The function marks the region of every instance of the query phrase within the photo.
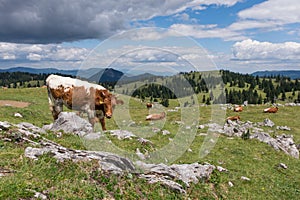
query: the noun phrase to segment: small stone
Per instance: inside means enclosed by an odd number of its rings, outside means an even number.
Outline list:
[[[162,135],[169,135],[171,133],[167,130],[163,130],[162,133]]]
[[[204,125],[200,125],[199,124],[198,129],[204,129],[206,127]]]
[[[288,168],[286,164],[282,163],[280,163],[279,166],[280,167],[284,169],[287,169]]]
[[[235,185],[230,181],[229,180],[228,184],[231,188],[232,187]]]
[[[250,178],[243,176],[242,175],[241,179],[246,181],[250,181]]]
[[[24,118],[23,117],[20,113],[14,113],[14,117]]]
[[[220,166],[217,166],[217,170],[221,172],[227,172],[228,170]]]

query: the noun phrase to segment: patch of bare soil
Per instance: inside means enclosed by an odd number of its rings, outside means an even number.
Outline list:
[[[10,106],[14,107],[23,108],[28,106],[31,104],[28,102],[15,101],[11,100],[0,100],[0,106]]]

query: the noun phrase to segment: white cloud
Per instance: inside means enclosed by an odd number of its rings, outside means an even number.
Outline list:
[[[42,58],[42,56],[38,54],[34,53],[28,53],[30,54],[26,56],[27,59],[31,61],[40,61]]]
[[[247,19],[262,20],[266,22],[276,23],[279,25],[293,23],[299,23],[300,21],[300,5],[298,0],[269,0],[271,1],[266,1],[256,5],[248,9],[243,10],[238,13],[238,16],[242,19]]]
[[[265,21],[248,20],[244,20],[236,22],[232,24],[227,28],[233,31],[240,31],[252,29],[273,29],[278,26],[278,24],[274,22],[270,21]]]
[[[0,59],[7,60],[26,61],[74,61],[83,60],[87,55],[89,51],[87,49],[83,48],[67,47],[63,47],[59,45],[54,44],[40,45],[18,44],[14,43],[6,43],[0,42]]]
[[[225,40],[226,41],[233,41],[245,39],[247,38],[239,33],[229,28],[218,28],[217,25],[213,24],[205,25],[196,25],[178,24],[174,24],[169,28],[180,33],[184,35],[189,36],[196,38],[221,38]]]
[[[5,53],[1,55],[2,59],[5,60],[15,60],[16,58],[17,57],[13,54],[9,54]]]
[[[292,42],[279,43],[261,42],[254,40],[248,39],[240,42],[236,42],[233,46],[232,50],[234,59],[243,60],[292,60],[296,61],[296,60],[300,61],[300,43]]]

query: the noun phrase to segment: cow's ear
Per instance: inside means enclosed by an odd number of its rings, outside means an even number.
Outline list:
[[[106,97],[106,95],[105,91],[101,91],[101,95],[102,97]]]

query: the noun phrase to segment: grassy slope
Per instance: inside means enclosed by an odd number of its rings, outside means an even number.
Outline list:
[[[201,159],[199,157],[199,150],[205,137],[197,135],[189,148],[193,151],[186,151],[175,163],[209,162],[216,165],[220,165],[228,169],[229,173],[215,173],[208,182],[194,184],[187,189],[190,199],[214,199],[218,198],[231,199],[298,199],[300,192],[300,178],[299,161],[281,152],[277,152],[266,144],[253,140],[243,140],[239,138],[229,139],[224,136],[219,136],[218,142],[209,155]],[[30,189],[45,193],[52,199],[83,199],[102,198],[106,196],[113,196],[117,199],[162,199],[187,198],[158,185],[146,185],[143,180],[139,180],[134,176],[126,175],[122,177],[110,176],[100,173],[97,167],[97,163],[58,163],[48,155],[43,156],[41,160],[35,161],[23,157],[26,144],[20,143],[16,144],[0,141],[0,168],[15,170],[10,176],[0,178],[0,199],[16,199],[33,197]],[[48,106],[46,90],[39,88],[31,88],[29,89],[10,89],[1,91],[0,99],[18,100],[27,101],[32,103],[28,108],[22,108],[0,107],[0,121],[8,121],[12,123],[18,123],[24,121],[40,126],[51,123],[52,119]],[[278,125],[286,125],[292,128],[291,132],[277,131],[273,128],[268,129],[275,131],[273,135],[285,133],[294,135],[295,143],[300,144],[299,107],[281,107],[277,114],[268,114],[262,113],[263,106],[248,106],[240,114],[242,121],[261,122],[267,117]],[[149,138],[154,143],[154,147],[142,146],[134,140],[121,142],[111,137],[115,145],[132,152],[138,147],[143,151],[152,151],[160,148],[169,143],[169,138],[175,137],[179,126],[171,122],[180,119],[179,113],[169,113],[168,120],[162,127],[171,131],[171,135],[165,136],[157,134]],[[143,120],[148,112],[144,104],[132,98],[129,105],[131,116],[138,126],[149,125]],[[54,134],[50,133],[45,136],[67,147],[81,149],[86,149],[80,138],[67,134],[58,139]],[[200,110],[199,124],[204,124],[210,121],[211,106],[202,106]],[[113,119],[107,121],[107,128],[112,129],[118,128]],[[21,119],[13,117],[14,112],[19,112],[25,117]],[[276,166],[281,162],[287,165],[288,169],[284,170]],[[170,100],[170,109],[178,104],[177,100]],[[248,182],[240,180],[241,175],[248,177],[252,180]],[[228,109],[226,116],[237,115]],[[229,187],[228,180],[233,183],[234,187]],[[207,132],[205,130],[198,130],[198,134]],[[127,107],[121,107],[120,112],[125,111]]]

